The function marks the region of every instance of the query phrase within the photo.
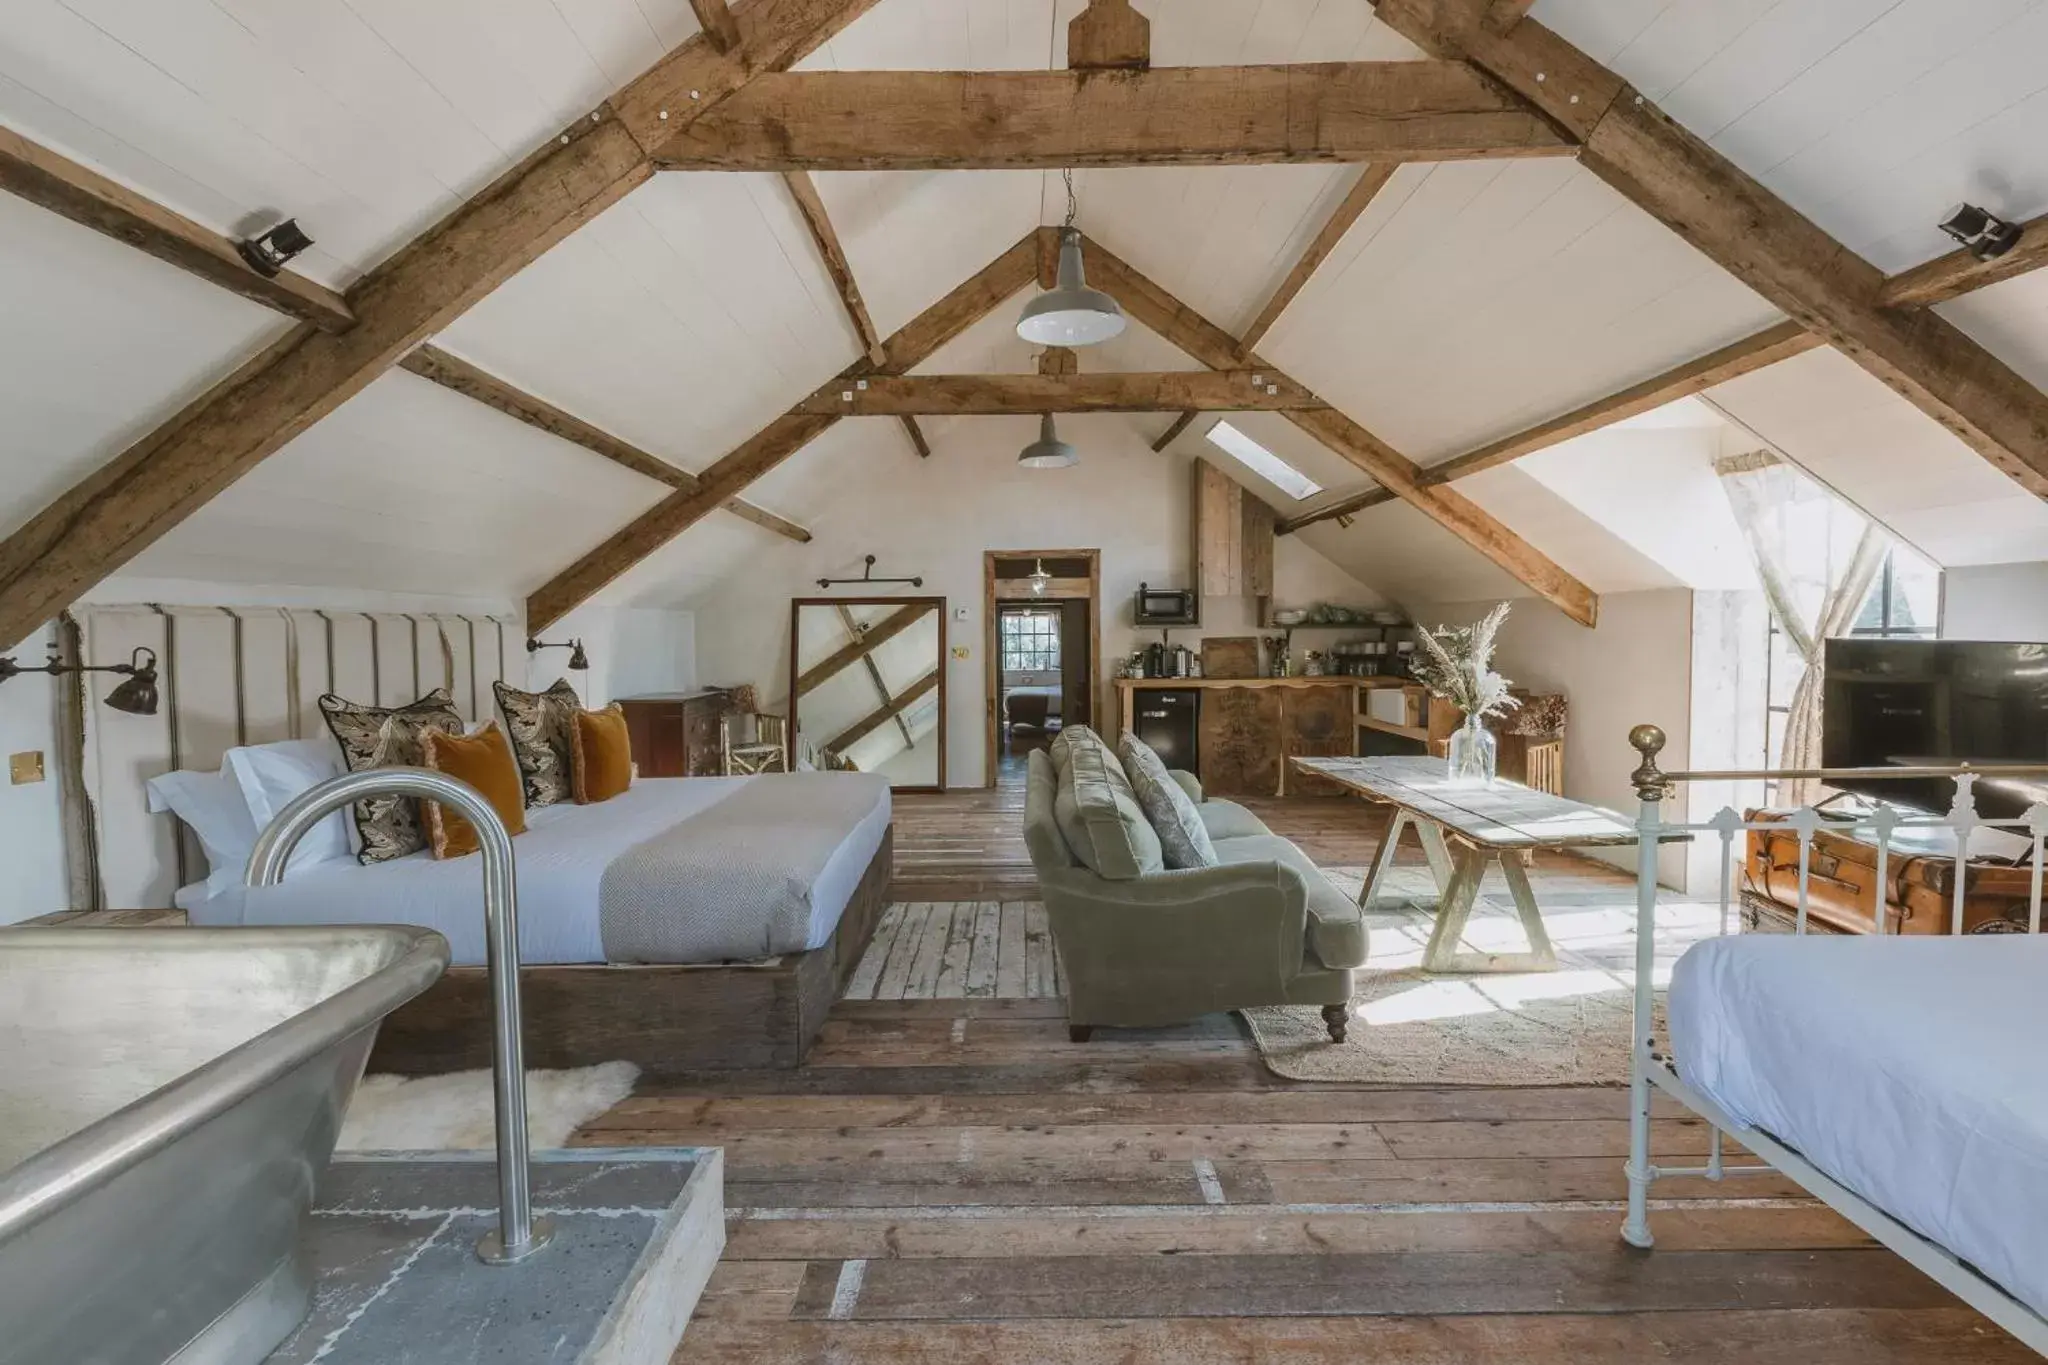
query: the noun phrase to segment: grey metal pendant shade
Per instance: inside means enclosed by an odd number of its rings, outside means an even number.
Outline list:
[[[1049,413],[1042,416],[1040,438],[1023,449],[1017,457],[1019,465],[1030,468],[1061,468],[1073,466],[1078,462],[1078,452],[1073,446],[1059,439],[1056,433],[1053,416]]]
[[[1026,341],[1041,346],[1084,346],[1109,340],[1123,332],[1126,322],[1121,306],[1109,295],[1086,285],[1079,230],[1070,226],[1061,229],[1061,244],[1056,288],[1038,295],[1025,306],[1017,325],[1017,334]]]

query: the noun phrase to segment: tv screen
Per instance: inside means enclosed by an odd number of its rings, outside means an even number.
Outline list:
[[[2048,764],[2048,644],[1843,638],[1824,642],[1822,762],[1825,767],[1880,767],[1968,763],[1993,768],[2001,764]],[[1953,798],[1954,784],[1946,779],[1842,780],[1830,785],[1926,810],[1945,811]],[[1986,818],[2018,818],[2034,801],[2048,799],[2048,779],[1999,779],[1989,775],[1976,783],[1977,809]]]

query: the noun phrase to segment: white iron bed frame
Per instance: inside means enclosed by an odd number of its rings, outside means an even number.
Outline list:
[[[1711,1180],[1776,1171],[1785,1175],[2036,1351],[2048,1356],[2048,1319],[1942,1247],[1824,1173],[1782,1141],[1732,1119],[1719,1105],[1683,1081],[1654,1038],[1655,916],[1658,892],[1657,851],[1661,841],[1716,835],[1721,843],[1721,932],[1730,927],[1734,840],[1739,831],[1791,828],[1799,837],[1799,886],[1794,933],[1806,934],[1811,847],[1818,830],[1871,832],[1877,845],[1875,885],[1884,887],[1891,840],[1900,828],[1953,829],[1957,847],[1951,932],[1961,933],[1966,889],[1963,865],[1973,829],[1998,828],[2027,836],[2032,842],[2032,878],[2027,933],[2041,932],[2044,841],[2048,841],[2048,805],[2036,804],[2019,820],[1989,820],[1978,816],[1972,787],[1985,770],[1962,766],[1662,773],[1655,762],[1667,739],[1659,727],[1639,724],[1628,736],[1643,760],[1631,777],[1641,804],[1638,821],[1638,914],[1636,938],[1627,1212],[1621,1235],[1630,1245],[1650,1249],[1649,1193],[1652,1182],[1662,1177],[1699,1177]],[[1802,806],[1781,822],[1746,822],[1728,807],[1702,823],[1665,819],[1663,804],[1679,782],[1936,778],[1954,779],[1957,793],[1946,816],[1910,816],[1882,803],[1866,815],[1844,818]],[[1712,1130],[1707,1164],[1696,1167],[1657,1166],[1650,1158],[1652,1092],[1659,1089],[1708,1121]],[[1724,1138],[1732,1138],[1762,1162],[1732,1166],[1724,1162]],[[1998,776],[2048,778],[2048,767],[1999,766]],[[1876,933],[1885,933],[1885,914],[1875,914]]]

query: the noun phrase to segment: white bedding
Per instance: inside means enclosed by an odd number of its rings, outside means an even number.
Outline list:
[[[2048,938],[2037,936],[1807,938],[1741,934],[1694,945],[1676,965],[1668,997],[1669,1027],[1678,1074],[1739,1120],[1797,1149],[1819,1169],[1977,1269],[2035,1310],[2048,1313],[2048,955]]]
[[[528,812],[528,831],[514,839],[522,963],[603,963],[598,883],[616,856],[722,800],[756,777],[637,779],[625,793],[597,806],[556,805]],[[455,965],[479,965],[486,959],[479,859],[436,861],[425,851],[371,867],[350,861],[325,863],[289,874],[279,886],[251,890],[236,884],[213,896],[180,897],[194,925],[394,923],[431,927],[448,938]],[[882,789],[878,803],[841,842],[812,888],[807,950],[829,940],[886,831],[892,814],[888,792]]]

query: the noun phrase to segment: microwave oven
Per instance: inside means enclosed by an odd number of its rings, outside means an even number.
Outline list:
[[[1135,597],[1134,618],[1136,624],[1158,626],[1198,624],[1198,599],[1191,589],[1155,589],[1141,583]]]

